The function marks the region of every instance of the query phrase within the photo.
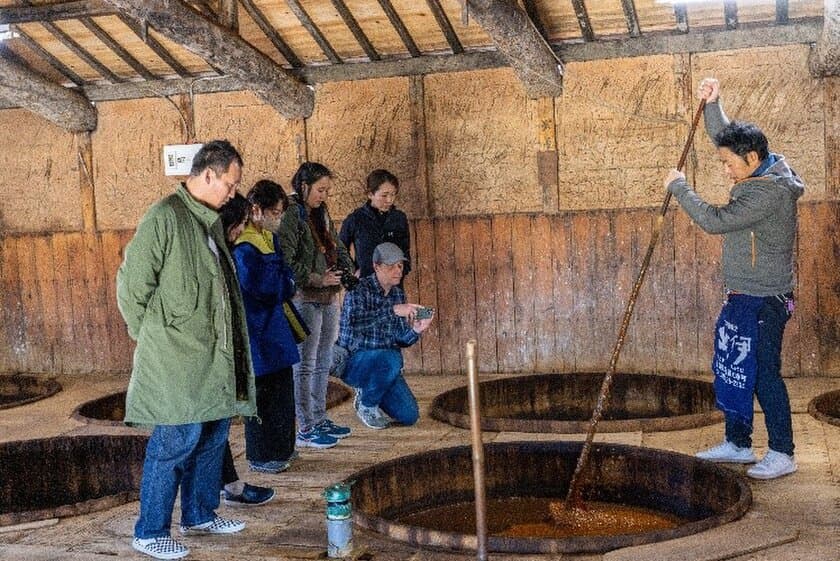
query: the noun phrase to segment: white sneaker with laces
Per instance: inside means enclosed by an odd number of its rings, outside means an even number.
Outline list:
[[[238,532],[245,528],[245,522],[238,520],[224,518],[220,516],[216,516],[213,520],[205,523],[193,526],[180,526],[180,530],[183,535],[220,534],[230,534]]]
[[[761,461],[747,471],[747,475],[753,478],[763,480],[774,479],[797,471],[797,466],[794,457],[771,449],[767,453]]]
[[[703,451],[696,453],[695,457],[715,462],[747,464],[757,462],[752,448],[741,448],[730,442],[725,440],[723,443]]]
[[[146,539],[134,538],[132,542],[132,547],[136,550],[157,559],[165,560],[178,559],[187,556],[190,550],[182,544],[169,536],[154,538]]]

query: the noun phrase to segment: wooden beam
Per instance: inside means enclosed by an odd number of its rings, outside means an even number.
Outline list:
[[[15,30],[18,35],[18,39],[39,56],[44,59],[47,63],[69,80],[78,86],[82,86],[85,82],[80,76],[49,52],[20,29],[16,28]]]
[[[585,42],[590,42],[595,40],[595,36],[587,10],[583,0],[572,0],[572,2],[578,23],[583,38]]]
[[[552,97],[559,96],[562,92],[563,65],[537,30],[528,16],[518,5],[515,0],[471,0],[469,5],[475,18],[493,41],[497,48],[507,59],[522,84],[529,98]]]
[[[85,1],[76,1],[38,5],[10,6],[0,8],[0,24],[14,24],[72,19],[77,19],[81,17],[88,17],[110,15],[114,13],[114,9],[103,0],[87,0]]]
[[[393,6],[389,0],[378,0],[381,7],[398,34],[412,57],[418,57],[422,54]]]
[[[726,28],[732,30],[738,28],[738,15],[737,0],[724,0],[724,16]]]
[[[815,77],[840,76],[840,2],[832,0],[825,0],[825,6],[822,31],[816,46],[812,51],[809,58],[810,73]]]
[[[83,231],[93,233],[97,231],[97,224],[95,198],[95,188],[93,178],[93,152],[90,132],[79,132],[75,136],[79,169],[81,208]]]
[[[814,18],[785,26],[749,25],[744,24],[736,31],[722,30],[674,35],[672,31],[646,34],[636,39],[629,39],[625,36],[589,43],[573,41],[556,45],[552,48],[566,63],[668,54],[712,52],[716,51],[796,44],[811,44],[817,42],[822,28],[822,18]],[[482,51],[453,55],[434,55],[360,63],[311,66],[289,72],[309,84],[403,76],[413,76],[445,72],[469,71],[507,67],[508,60],[498,51]],[[86,84],[82,90],[90,100],[95,102],[152,97],[170,96],[188,93],[210,93],[240,91],[249,88],[232,76],[207,75],[194,79],[168,79],[145,82],[128,82],[114,85]],[[16,106],[0,101],[0,110]]]
[[[331,0],[333,5],[336,9],[366,54],[369,60],[375,61],[382,59],[372,44],[343,0]]]
[[[104,79],[112,83],[118,83],[126,81],[117,75],[87,51],[68,34],[63,31],[54,24],[50,22],[43,22],[40,24],[67,48],[91,67]]]
[[[303,7],[298,0],[286,0],[289,7],[304,27],[316,42],[330,61],[334,64],[340,64],[343,62],[335,50]]]
[[[0,97],[5,99],[7,103],[32,111],[61,127],[72,132],[89,131],[96,128],[97,120],[96,111],[89,101],[78,91],[66,88],[47,79],[13,60],[5,54],[7,47],[0,45]]]
[[[124,48],[118,43],[93,20],[87,17],[79,18],[80,23],[98,38],[102,42],[138,73],[142,77],[147,80],[153,80],[158,78],[146,68]]]
[[[780,25],[787,24],[789,20],[788,0],[776,0],[776,23]]]
[[[435,18],[453,53],[458,54],[465,52],[463,47],[448,18],[439,1],[440,0],[425,0]]]
[[[302,67],[304,64],[296,54],[282,38],[274,27],[268,21],[260,9],[256,6],[252,0],[240,0],[243,6],[257,25],[275,47],[293,68]]]
[[[169,52],[162,44],[144,29],[135,21],[122,14],[118,14],[119,19],[159,57],[177,74],[184,79],[194,75],[176,59]]]
[[[628,31],[630,37],[639,37],[641,33],[639,24],[637,11],[635,7],[634,0],[621,0],[622,7],[624,13]]]
[[[523,7],[536,28],[547,42],[549,39],[546,27],[540,15],[538,7],[535,0],[523,0]]]
[[[677,31],[680,33],[688,33],[690,29],[688,18],[687,6],[683,3],[674,4],[674,9],[676,24]]]
[[[107,0],[113,5],[138,20],[147,22],[160,33],[177,42],[235,79],[241,84],[241,89],[251,90],[287,118],[309,117],[314,105],[314,92],[265,55],[246,42],[236,34],[203,18],[179,0]]]

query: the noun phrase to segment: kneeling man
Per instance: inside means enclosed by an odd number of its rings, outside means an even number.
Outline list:
[[[370,428],[383,429],[389,426],[389,415],[394,421],[410,426],[418,421],[419,415],[417,403],[402,374],[403,362],[401,348],[413,345],[431,323],[432,317],[417,318],[417,311],[425,308],[417,304],[406,303],[405,294],[399,285],[402,280],[405,257],[401,249],[393,243],[387,242],[377,246],[373,253],[373,274],[363,278],[355,289],[346,293],[341,314],[339,338],[337,344],[350,352],[342,379],[357,390],[354,406],[361,421]]]

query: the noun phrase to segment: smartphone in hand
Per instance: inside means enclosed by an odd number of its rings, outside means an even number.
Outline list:
[[[429,307],[421,307],[416,309],[415,314],[415,319],[419,320],[432,318],[434,314],[434,309]]]

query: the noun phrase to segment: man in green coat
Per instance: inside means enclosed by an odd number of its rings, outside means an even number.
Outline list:
[[[234,195],[241,178],[242,158],[228,141],[214,141],[204,145],[194,159],[190,175],[176,192],[153,205],[143,218],[125,252],[125,259],[117,274],[117,303],[132,338],[137,342],[126,402],[126,424],[154,426],[145,456],[140,495],[140,515],[135,526],[133,548],[157,559],[178,559],[190,551],[170,535],[172,511],[179,488],[181,492],[181,534],[218,534],[238,532],[244,528],[244,522],[217,517],[222,459],[232,415],[255,416],[254,381],[242,300],[217,210]]]

